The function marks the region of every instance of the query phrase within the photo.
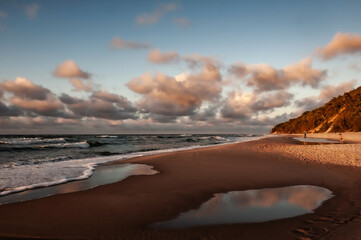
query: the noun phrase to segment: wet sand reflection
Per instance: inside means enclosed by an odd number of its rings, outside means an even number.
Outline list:
[[[182,213],[175,219],[169,221],[152,224],[151,227],[158,228],[185,228],[197,226],[239,223],[254,222],[261,222],[283,218],[287,218],[310,213],[322,204],[322,202],[332,197],[332,192],[327,189],[315,186],[301,185],[281,188],[275,188],[243,191],[239,191],[217,194],[208,201],[203,204],[197,209]]]

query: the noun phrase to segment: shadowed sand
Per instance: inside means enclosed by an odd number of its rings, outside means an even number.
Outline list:
[[[59,239],[357,239],[361,234],[361,192],[360,187],[361,181],[360,158],[361,144],[346,144],[330,145],[303,145],[287,136],[269,138],[251,142],[136,158],[121,162],[131,162],[151,165],[161,173],[151,176],[133,176],[119,182],[80,192],[58,195],[31,201],[0,206],[0,238],[19,237],[31,237]],[[177,230],[164,230],[147,228],[148,224],[173,219],[181,212],[197,208],[216,193],[253,189],[290,186],[291,185],[313,185],[323,187],[332,191],[336,196],[327,201],[313,213],[291,218],[261,223],[233,224]]]

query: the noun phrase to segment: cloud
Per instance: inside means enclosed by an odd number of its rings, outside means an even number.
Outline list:
[[[143,13],[137,16],[136,19],[136,23],[139,25],[152,25],[158,22],[160,19],[162,17],[168,13],[179,9],[179,7],[177,4],[173,3],[168,3],[162,5],[158,8],[153,11],[154,12],[147,13]]]
[[[320,56],[325,60],[328,60],[335,57],[340,55],[351,54],[355,54],[361,52],[361,36],[357,34],[347,33],[337,33],[328,45],[324,47],[320,47],[316,50],[316,54]]]
[[[119,107],[126,111],[131,112],[136,112],[137,110],[137,108],[126,98],[122,96],[115,94],[110,93],[106,91],[96,91],[90,96],[93,98],[94,98],[109,102],[114,103]]]
[[[30,3],[32,4],[27,5],[24,7],[25,13],[30,20],[35,19],[38,13],[39,9],[39,5],[35,3]]]
[[[148,54],[148,61],[153,62],[151,63],[162,64],[171,63],[177,61],[179,57],[178,53],[172,51],[165,53],[162,52],[158,49],[152,49]]]
[[[64,129],[69,129],[69,127],[74,128],[68,133],[72,133],[76,130],[79,129],[78,120],[70,119],[65,119],[60,117],[56,118],[52,117],[35,116],[21,116],[15,117],[12,116],[8,117],[0,117],[0,129],[9,129],[8,133],[13,133],[20,129],[21,133],[35,133],[35,134],[40,132],[45,134],[54,133],[64,133]]]
[[[78,65],[72,60],[67,60],[57,66],[53,73],[54,76],[62,78],[79,78],[86,79],[90,78],[90,74],[80,69]]]
[[[293,100],[294,95],[284,91],[280,91],[273,93],[264,93],[260,94],[256,92],[249,93],[245,93],[241,91],[232,91],[228,96],[224,105],[221,110],[221,113],[224,118],[232,119],[237,118],[246,119],[255,116],[260,112],[272,112],[276,108],[284,107],[290,105],[292,98]]]
[[[92,97],[87,100],[80,99],[75,97],[72,97],[68,95],[63,93],[59,98],[73,113],[81,117],[93,117],[97,118],[117,120],[118,119],[135,119],[138,117],[132,112],[130,112],[122,108],[117,107],[116,105],[111,102],[102,100],[101,99],[93,98]]]
[[[213,65],[219,67],[221,66],[221,63],[214,57],[208,56],[204,56],[197,53],[190,55],[188,55],[180,56],[179,53],[172,51],[166,53],[162,52],[158,49],[154,49],[149,52],[148,57],[148,61],[157,64],[164,64],[176,62],[181,61],[185,63],[188,67],[192,69],[196,69],[202,67],[206,65]]]
[[[51,93],[50,90],[38,85],[36,85],[26,78],[18,77],[13,81],[4,81],[0,83],[0,90],[1,90],[13,93],[16,96],[22,98],[41,100],[45,100],[50,93]]]
[[[142,99],[138,102],[138,106],[145,112],[169,116],[181,116],[192,115],[197,108],[199,108],[204,101],[214,101],[219,98],[222,88],[221,75],[217,67],[209,64],[210,65],[205,65],[201,72],[194,74],[186,74],[181,77],[170,77],[160,73],[157,74],[153,77],[148,73],[133,79],[126,84],[128,88],[137,93],[142,95]]]
[[[332,99],[334,97],[336,97],[345,93],[351,90],[356,86],[357,82],[356,80],[351,80],[347,82],[343,82],[338,85],[327,85],[322,88],[319,95],[317,96],[313,96],[300,99],[296,101],[295,100],[295,105],[299,108],[301,112],[315,109],[321,106]]]
[[[45,100],[31,99],[27,99],[15,97],[14,97],[10,99],[10,100],[12,104],[22,109],[27,110],[46,116],[59,116],[63,114],[58,111],[64,109],[64,106],[55,98],[49,97],[49,98]]]
[[[191,25],[192,25],[192,21],[186,18],[182,17],[178,18],[174,18],[173,20],[173,24],[174,24],[179,27],[187,27]]]
[[[80,91],[91,92],[93,89],[93,83],[89,80],[90,76],[90,74],[80,69],[78,65],[72,60],[67,60],[57,66],[53,73],[53,77],[54,76],[62,78],[68,78],[69,82],[73,85],[73,90],[76,91]],[[86,80],[87,82],[83,81]]]
[[[332,85],[328,85],[322,88],[322,89],[319,96],[324,102],[331,100],[332,97],[336,97],[343,94],[348,91],[352,90],[355,86],[357,84],[357,80],[354,79],[347,82],[343,82],[336,86]]]
[[[80,91],[91,92],[93,87],[93,86],[92,82],[88,81],[89,82],[84,82],[84,81],[78,78],[70,78],[69,80],[73,86],[75,88],[72,90],[76,91]]]
[[[312,61],[310,58],[306,58],[297,63],[293,64],[287,66],[282,69],[277,69],[269,65],[265,64],[246,65],[241,63],[237,63],[231,66],[228,70],[232,75],[246,82],[247,86],[254,87],[258,92],[278,90],[283,90],[287,89],[291,86],[296,84],[300,84],[304,86],[308,85],[315,88],[318,87],[319,83],[324,80],[327,75],[327,71],[314,69],[312,67]]]
[[[34,113],[46,116],[67,116],[63,111],[64,107],[61,103],[51,91],[39,85],[37,85],[25,78],[18,77],[13,81],[3,81],[0,85],[0,90],[13,94],[8,98],[10,103],[14,105],[7,108],[12,109],[15,107],[20,110],[30,113]]]
[[[0,103],[0,117],[9,116],[18,116],[23,115],[23,111],[17,107],[13,106],[9,106],[5,105],[1,100]]]
[[[113,49],[143,49],[150,48],[150,45],[146,43],[140,43],[129,41],[125,41],[123,40],[119,37],[115,37],[111,40],[110,47]]]
[[[252,103],[251,107],[253,110],[260,111],[265,111],[272,110],[275,108],[284,107],[290,105],[292,98],[293,100],[294,95],[284,91],[278,91],[280,92],[272,93],[266,93],[259,99],[253,103]]]
[[[219,66],[220,65],[219,61],[215,58],[210,56],[203,56],[197,53],[190,55],[186,55],[182,57],[182,58],[191,69],[196,68],[202,66],[206,64],[210,64],[212,65]]]
[[[135,119],[139,117],[135,114],[136,110],[132,105],[126,98],[113,94],[104,91],[102,92],[95,92],[91,95],[89,99],[85,100],[79,98],[73,97],[63,93],[59,98],[63,103],[67,105],[67,108],[77,115],[81,117],[93,117],[98,118],[115,120],[120,119]]]

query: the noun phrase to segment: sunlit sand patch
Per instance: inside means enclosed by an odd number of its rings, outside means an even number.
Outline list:
[[[327,200],[333,196],[331,191],[327,189],[315,186],[302,185],[279,188],[272,188],[256,190],[238,191],[216,194],[211,199],[204,203],[197,209],[182,213],[175,219],[163,222],[156,223],[151,225],[152,228],[167,228],[178,229],[187,228],[199,226],[240,223],[263,222],[277,219],[288,218],[301,215],[312,212],[321,205],[323,201]]]

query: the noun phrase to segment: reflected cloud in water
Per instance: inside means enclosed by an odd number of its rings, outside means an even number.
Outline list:
[[[278,219],[287,218],[314,212],[312,211],[320,206],[322,202],[332,197],[332,192],[327,189],[315,186],[301,185],[281,188],[274,188],[255,190],[237,191],[219,194],[215,194],[213,198],[203,204],[197,209],[182,213],[175,219],[168,221],[152,224],[151,227],[158,228],[185,228],[197,226],[225,224],[255,222],[261,222]]]

